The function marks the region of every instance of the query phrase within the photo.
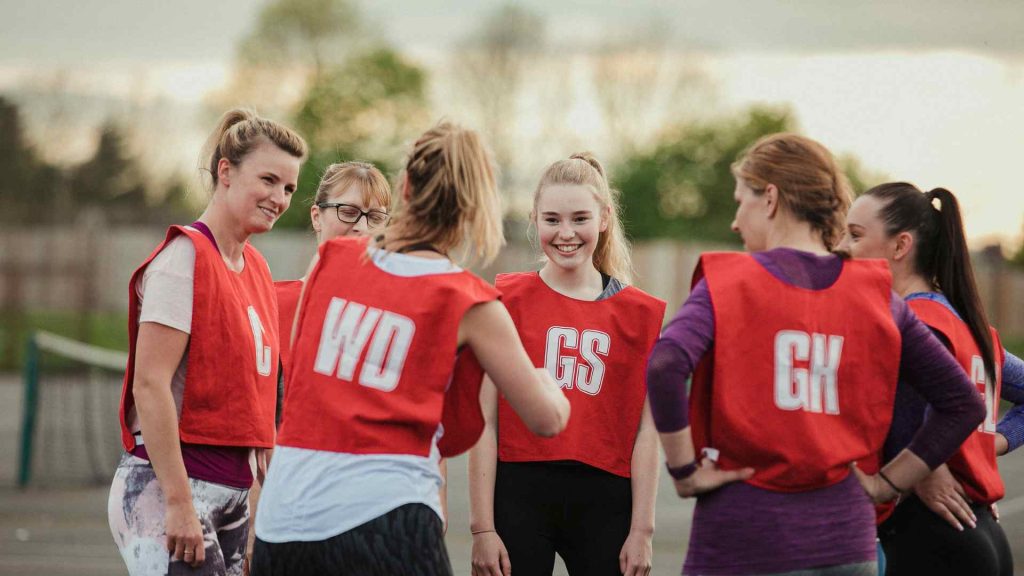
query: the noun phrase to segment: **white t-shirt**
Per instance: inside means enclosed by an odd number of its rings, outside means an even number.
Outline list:
[[[430,453],[426,457],[396,454],[354,454],[281,446],[275,448],[273,461],[261,493],[256,523],[256,535],[265,542],[320,541],[341,534],[406,504],[419,503],[427,505],[443,518],[439,494],[443,481],[438,468],[440,457],[437,443],[443,432],[440,426],[432,442]],[[371,259],[381,270],[397,276],[412,277],[423,275],[460,272],[461,268],[445,259],[431,259],[371,249]]]
[[[191,328],[196,252],[191,237],[180,235],[171,240],[152,260],[134,286],[139,302],[139,323],[154,322],[190,334]],[[188,348],[186,348],[171,384],[177,415],[180,419],[187,366]],[[129,428],[135,433],[140,429],[136,410],[133,405],[128,415]]]

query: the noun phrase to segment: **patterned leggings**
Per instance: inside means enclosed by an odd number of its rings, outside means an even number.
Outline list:
[[[108,519],[113,537],[131,576],[171,575],[182,574],[206,576],[241,575],[249,526],[248,491],[190,478],[193,503],[203,528],[206,559],[202,566],[194,569],[180,560],[172,560],[166,546],[164,518],[165,505],[164,496],[152,467],[148,461],[125,453],[118,466],[113,481],[108,502]]]
[[[444,541],[442,522],[432,509],[422,504],[406,504],[339,535],[321,541],[272,543],[256,539],[253,555],[252,574],[260,576],[452,576],[452,571]]]

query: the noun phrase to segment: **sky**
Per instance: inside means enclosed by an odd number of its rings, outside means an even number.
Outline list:
[[[545,18],[550,42],[565,47],[593,43],[606,36],[657,22],[668,32],[670,45],[681,54],[699,53],[702,68],[716,86],[716,99],[708,108],[737,108],[754,103],[788,104],[796,114],[802,131],[838,152],[855,154],[871,170],[927,188],[943,185],[958,194],[965,209],[969,236],[978,243],[997,235],[1017,243],[1024,223],[1024,199],[1016,170],[1024,145],[1024,3],[1019,0],[905,0],[898,2],[870,0],[633,0],[627,4],[616,0],[523,1],[519,3]],[[154,98],[186,114],[226,80],[238,40],[252,27],[261,2],[241,0],[155,2],[151,0],[0,0],[0,95],[45,82],[60,70],[68,97],[83,99]],[[378,0],[361,5],[373,27],[408,55],[429,65],[455,47],[500,0]],[[184,131],[176,136],[186,149],[196,141]]]

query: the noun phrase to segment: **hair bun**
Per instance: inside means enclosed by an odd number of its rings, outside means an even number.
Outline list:
[[[603,166],[591,152],[586,151],[584,152],[574,153],[568,158],[573,159],[583,160],[593,167],[604,179],[605,173]]]

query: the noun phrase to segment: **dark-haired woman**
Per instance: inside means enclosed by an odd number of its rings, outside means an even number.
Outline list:
[[[950,460],[917,486],[913,495],[891,510],[881,510],[880,517],[888,517],[879,528],[888,563],[888,574],[944,574],[1007,575],[1013,573],[1011,551],[1005,535],[989,508],[1005,494],[995,458],[1021,445],[1024,434],[1024,362],[1002,349],[996,332],[989,325],[979,297],[964,236],[959,205],[954,195],[941,187],[925,193],[908,183],[887,183],[871,189],[856,201],[848,214],[846,234],[840,247],[858,258],[885,258],[892,269],[894,288],[952,352],[980,392],[986,404],[987,417]],[[898,388],[893,424],[883,452],[883,461],[891,458],[902,449],[924,421],[926,401],[902,384]],[[1000,397],[1018,405],[996,424]]]

